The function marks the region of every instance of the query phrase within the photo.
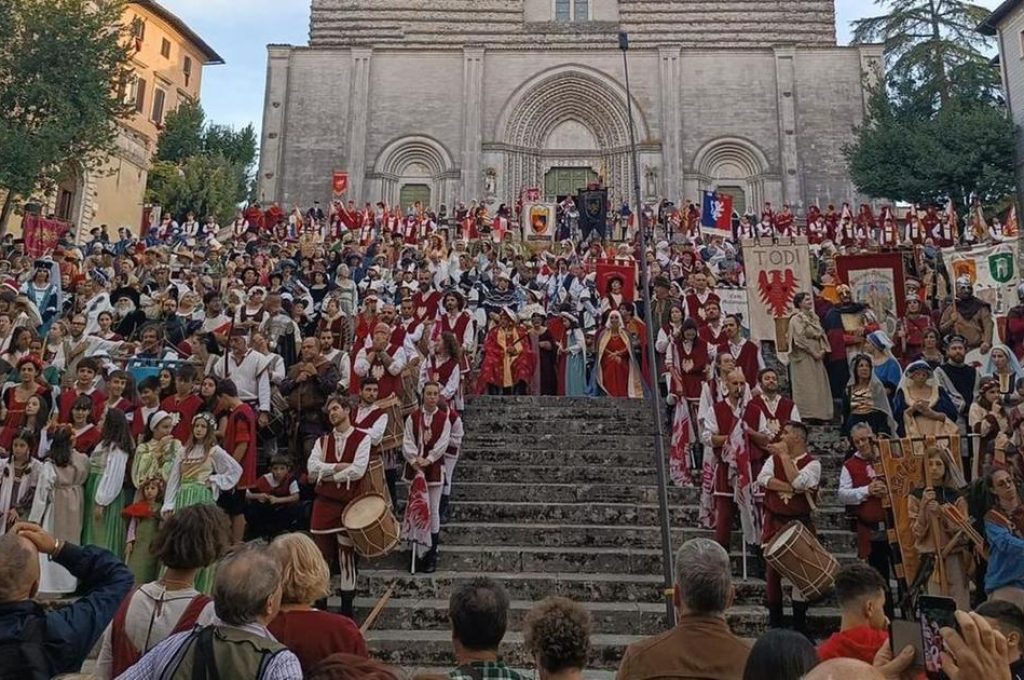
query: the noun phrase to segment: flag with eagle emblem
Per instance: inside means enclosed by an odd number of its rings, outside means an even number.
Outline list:
[[[401,534],[404,542],[413,552],[415,557],[420,558],[430,549],[432,542],[430,527],[431,517],[427,482],[423,471],[418,471],[409,488],[408,499],[403,518]]]

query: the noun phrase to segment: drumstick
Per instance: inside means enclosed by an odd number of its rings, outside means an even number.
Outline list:
[[[397,579],[393,579],[388,588],[375,605],[365,620],[360,628],[361,634],[365,635],[379,617],[383,610],[390,600],[397,585]]]

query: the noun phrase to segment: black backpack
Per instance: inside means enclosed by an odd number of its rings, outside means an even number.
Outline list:
[[[25,621],[18,639],[4,640],[0,641],[0,680],[48,680],[51,676],[49,659],[45,649],[47,624],[45,615],[39,612],[33,612]]]

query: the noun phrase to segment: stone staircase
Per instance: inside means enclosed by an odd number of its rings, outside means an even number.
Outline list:
[[[595,619],[591,668],[613,671],[628,643],[666,629],[652,425],[646,401],[541,397],[478,397],[469,399],[464,417],[466,432],[461,460],[456,471],[451,522],[443,528],[438,572],[431,574],[408,574],[409,553],[399,552],[363,567],[356,616],[361,622],[393,581],[397,584],[393,597],[368,635],[371,650],[384,661],[407,668],[450,667],[453,663],[446,605],[453,585],[485,574],[503,583],[512,601],[510,624],[502,652],[512,666],[532,667],[521,648],[521,620],[533,603],[549,595],[563,595],[586,605]],[[854,539],[834,498],[842,458],[835,450],[839,433],[829,426],[812,428],[812,447],[823,456],[823,494],[816,521],[824,545],[842,561],[854,559]],[[756,638],[766,626],[763,580],[737,581],[737,602],[728,615],[734,633]],[[669,488],[673,547],[694,536],[711,536],[711,532],[697,527],[697,488]],[[810,610],[812,632],[824,637],[837,627],[838,612],[828,599]],[[741,573],[741,543],[738,529],[733,535],[732,555],[735,575]]]

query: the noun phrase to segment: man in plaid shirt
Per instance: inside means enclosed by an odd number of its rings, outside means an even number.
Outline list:
[[[499,647],[506,631],[509,606],[509,597],[501,585],[491,579],[480,577],[458,587],[451,596],[449,604],[449,617],[452,627],[452,637],[457,666],[448,676],[453,680],[525,680],[523,676],[511,669],[499,659]]]

